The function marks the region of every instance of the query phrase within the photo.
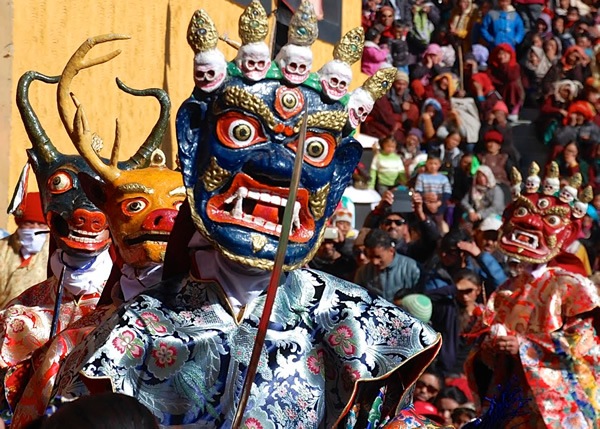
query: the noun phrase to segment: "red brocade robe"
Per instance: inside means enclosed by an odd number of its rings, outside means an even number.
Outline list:
[[[30,358],[33,352],[43,346],[48,341],[52,323],[58,283],[58,279],[53,276],[45,281],[33,286],[9,303],[6,308],[0,312],[0,374],[2,378],[5,399],[12,410],[15,406],[30,370]],[[94,292],[77,297],[65,289],[62,298],[57,329],[57,333],[77,320],[91,313],[95,309],[100,296],[100,292]]]
[[[488,353],[477,344],[467,361],[465,369],[472,389],[480,398],[497,396],[498,390],[504,385],[517,383],[525,404],[512,410],[516,415],[511,417],[504,427],[551,428],[599,428],[600,422],[600,340],[597,335],[600,324],[600,299],[597,288],[589,279],[559,267],[546,267],[537,271],[537,275],[526,273],[508,281],[490,297],[483,322],[489,327],[487,337],[494,343],[494,333],[500,325],[500,335],[515,335],[519,342],[518,357],[500,353],[493,349]]]

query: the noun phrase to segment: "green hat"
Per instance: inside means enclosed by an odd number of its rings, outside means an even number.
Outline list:
[[[402,298],[400,306],[402,308],[416,318],[425,323],[429,323],[431,318],[432,312],[433,307],[430,298],[425,295],[419,294],[409,294]]]

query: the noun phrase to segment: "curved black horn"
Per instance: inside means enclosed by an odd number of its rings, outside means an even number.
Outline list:
[[[36,154],[49,163],[56,159],[60,154],[51,141],[42,126],[29,101],[29,87],[33,80],[39,80],[46,83],[55,84],[59,82],[61,76],[56,76],[50,77],[34,71],[28,71],[21,76],[18,83],[16,100],[19,111],[27,133]]]
[[[131,158],[120,165],[122,169],[130,169],[145,168],[150,164],[151,156],[154,150],[160,146],[169,122],[171,102],[169,96],[163,89],[155,88],[150,88],[142,90],[138,90],[128,87],[118,78],[116,78],[117,85],[120,89],[129,94],[137,96],[153,96],[157,98],[160,104],[160,115],[157,122],[153,128],[150,134],[144,143]]]

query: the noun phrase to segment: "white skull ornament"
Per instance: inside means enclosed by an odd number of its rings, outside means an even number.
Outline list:
[[[587,203],[577,200],[574,204],[572,209],[572,213],[574,217],[579,219],[584,217],[586,215],[588,207],[588,203]]]
[[[573,202],[577,197],[577,189],[571,186],[567,185],[565,185],[561,190],[559,194],[559,200],[565,203],[569,204]]]
[[[540,186],[541,181],[540,177],[536,175],[531,175],[533,176],[528,176],[525,183],[525,192],[529,194],[530,193],[536,193],[538,190]]]
[[[348,120],[352,128],[357,128],[360,123],[364,122],[374,106],[374,100],[370,93],[361,87],[352,92],[348,104]]]
[[[212,92],[221,86],[225,79],[227,74],[227,63],[224,56],[220,51],[213,49],[214,50],[196,53],[194,60],[194,80],[197,88],[205,92]]]
[[[289,83],[296,85],[303,83],[309,76],[311,70],[313,59],[312,50],[307,46],[302,46],[291,44],[286,44],[280,51],[276,57],[275,61],[279,66],[284,77]]]
[[[235,62],[238,67],[247,78],[254,81],[258,81],[263,79],[267,73],[271,65],[270,51],[265,42],[258,42],[240,46]]]
[[[350,66],[345,62],[338,60],[332,60],[324,65],[319,71],[318,73],[323,90],[328,97],[333,100],[339,100],[347,93],[350,81],[352,80],[352,71]]]
[[[543,186],[543,193],[546,195],[554,195],[558,193],[560,189],[560,181],[558,178],[552,177],[547,177],[544,179]]]

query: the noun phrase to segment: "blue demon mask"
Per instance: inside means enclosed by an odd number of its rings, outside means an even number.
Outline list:
[[[187,37],[196,52],[196,72],[202,64],[201,73],[195,73],[196,87],[192,96],[182,105],[177,118],[180,162],[196,228],[224,254],[235,261],[261,268],[271,268],[276,254],[284,208],[286,204],[303,117],[307,115],[307,131],[304,160],[285,260],[286,269],[297,267],[309,260],[319,245],[328,219],[332,214],[361,156],[361,145],[349,134],[354,130],[348,117],[352,104],[352,96],[336,101],[325,90],[317,74],[311,73],[299,85],[297,76],[288,75],[282,68],[294,64],[296,70],[314,39],[292,39],[292,34],[315,34],[316,20],[308,2],[304,2],[296,15],[299,24],[292,23],[285,58],[272,64],[264,77],[258,80],[252,67],[237,67],[250,61],[239,56],[244,52],[252,52],[251,66],[261,59],[254,55],[264,49],[249,49],[248,45],[264,43],[250,37],[241,28],[250,20],[249,29],[261,28],[261,17],[267,18],[259,3],[253,1],[240,20],[240,33],[243,43],[236,60],[228,65],[226,78],[215,88],[214,79],[203,82],[201,78],[218,76],[223,66],[222,57],[215,53],[216,41],[202,36],[216,34],[209,17],[202,11],[195,12]],[[374,100],[379,94],[375,87],[390,87],[396,72],[388,70],[360,89]],[[361,37],[354,42],[353,54],[359,58],[363,42]],[[204,61],[207,57],[215,59],[214,72]],[[295,47],[300,47],[298,59],[294,57]],[[259,22],[251,26],[251,18]]]

